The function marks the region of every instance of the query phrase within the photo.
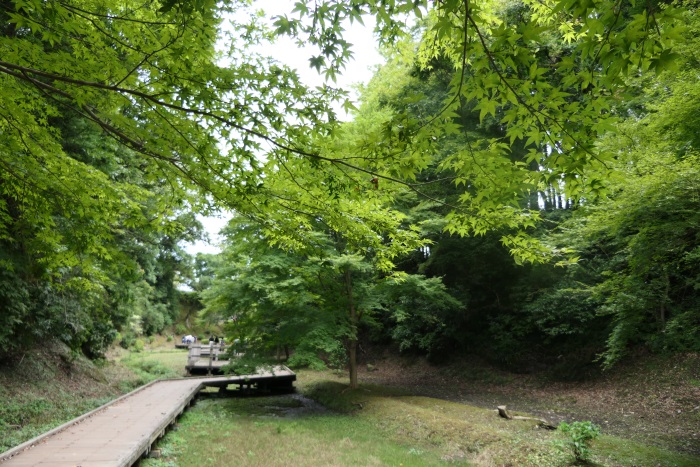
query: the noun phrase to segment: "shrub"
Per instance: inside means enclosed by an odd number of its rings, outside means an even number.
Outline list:
[[[161,304],[158,304],[150,307],[143,311],[141,317],[141,321],[143,333],[148,336],[161,332],[164,328],[166,324],[166,317],[164,312],[165,306]]]
[[[317,354],[313,352],[304,351],[297,350],[294,354],[290,356],[286,363],[291,368],[309,368],[315,370],[322,370],[327,368],[327,367],[323,360],[319,358]]]
[[[143,340],[141,339],[136,339],[133,343],[132,349],[136,352],[141,352],[145,349],[145,344]]]
[[[122,337],[119,344],[122,348],[127,349],[128,349],[133,346],[135,340],[135,336],[131,333],[125,333]]]
[[[596,425],[589,421],[578,421],[571,424],[563,422],[558,426],[561,432],[568,434],[570,438],[566,443],[572,450],[577,461],[584,462],[588,460],[590,456],[590,443],[600,435],[600,428]]]

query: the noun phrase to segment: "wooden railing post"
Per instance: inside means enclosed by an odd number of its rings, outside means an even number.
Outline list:
[[[193,344],[189,346],[188,355],[188,368],[193,368],[195,364],[199,359],[201,355],[201,345],[197,344]]]
[[[208,371],[207,375],[210,376],[212,375],[212,371],[213,351],[213,341],[209,341],[209,360]]]

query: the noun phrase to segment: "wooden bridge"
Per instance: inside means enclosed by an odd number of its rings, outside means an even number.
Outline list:
[[[219,375],[223,373],[223,367],[229,364],[229,360],[221,357],[227,357],[225,344],[216,343],[209,343],[205,344],[188,344],[188,359],[185,368],[188,375]],[[241,354],[235,354],[238,356]]]
[[[240,391],[255,388],[263,390],[292,389],[297,376],[285,366],[279,366],[267,371],[260,371],[252,375],[164,380],[153,382],[12,449],[0,454],[0,466],[49,466],[53,467],[130,466],[136,463],[150,452],[153,445],[194,401],[199,391],[206,387],[217,387],[225,390],[230,385],[237,385]]]

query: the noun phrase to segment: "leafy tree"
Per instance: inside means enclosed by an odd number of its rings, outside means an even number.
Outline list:
[[[698,215],[698,181],[697,120],[691,117],[698,113],[698,86],[695,78],[700,62],[697,50],[698,28],[697,14],[686,13],[689,42],[678,49],[683,57],[677,70],[640,83],[637,101],[629,109],[627,119],[619,125],[620,138],[607,138],[600,143],[617,155],[616,174],[610,183],[610,194],[606,199],[584,205],[572,219],[562,224],[561,230],[554,239],[557,243],[577,250],[581,259],[527,307],[550,334],[590,334],[595,327],[605,329],[604,342],[600,343],[603,363],[607,368],[620,360],[632,346],[642,345],[657,351],[678,351],[697,350],[700,319],[697,289]]]
[[[124,316],[93,305],[113,301],[124,306],[131,292],[148,290],[140,281],[155,287],[156,303],[173,303],[173,282],[180,259],[175,240],[189,222],[176,220],[183,210],[207,211],[216,205],[230,208],[261,224],[261,235],[284,250],[302,250],[320,231],[335,236],[337,255],[358,255],[373,264],[373,274],[386,274],[402,255],[426,244],[416,226],[408,226],[407,213],[389,207],[408,191],[443,206],[443,229],[459,236],[495,231],[520,262],[543,260],[548,250],[526,233],[540,217],[536,209],[522,201],[535,193],[565,186],[566,199],[592,199],[605,193],[617,152],[608,145],[594,145],[617,121],[615,99],[624,97],[630,75],[666,69],[677,58],[671,47],[684,41],[680,10],[653,2],[625,5],[609,0],[594,3],[570,0],[514,3],[410,0],[296,3],[297,18],[277,18],[276,30],[321,47],[310,63],[331,78],[350,58],[349,44],[342,39],[341,21],[374,14],[380,39],[389,45],[406,32],[405,15],[421,17],[415,62],[422,73],[443,62],[453,67],[446,101],[416,114],[379,110],[352,125],[338,126],[328,101],[345,99],[344,93],[327,85],[311,90],[300,84],[297,73],[253,52],[251,47],[272,37],[244,1],[171,0],[134,5],[126,1],[82,0],[53,2],[4,0],[0,4],[0,236],[4,280],[0,293],[13,300],[25,297],[53,312],[48,320],[19,304],[9,305],[0,322],[10,334],[38,338],[52,333],[73,337],[77,346],[106,323],[126,322]],[[453,179],[455,191],[450,203],[432,197],[419,177],[429,168]],[[500,130],[495,136],[462,131],[471,123],[461,120],[475,109],[481,123]],[[216,52],[216,36],[226,36],[228,49]],[[164,248],[159,257],[146,251],[160,242]],[[72,312],[61,322],[57,302]],[[451,145],[461,133],[467,145]],[[154,329],[161,324],[153,313]]]
[[[680,37],[676,9],[649,3],[621,9],[616,2],[525,2],[505,16],[500,8],[489,2],[378,1],[295,3],[299,18],[277,18],[277,31],[320,46],[321,53],[310,62],[330,78],[348,62],[350,46],[342,37],[342,20],[360,20],[363,13],[376,16],[380,39],[388,45],[405,32],[404,15],[424,17],[423,40],[416,59],[424,70],[437,58],[445,58],[457,71],[450,83],[449,99],[440,111],[409,120],[395,119],[378,146],[370,143],[350,160],[341,152],[326,152],[327,136],[333,135],[335,119],[326,102],[345,96],[328,85],[314,91],[301,86],[295,73],[253,53],[249,46],[268,39],[268,33],[243,2],[153,2],[135,10],[128,2],[81,1],[73,2],[3,2],[2,62],[5,146],[29,153],[21,168],[6,165],[13,181],[41,180],[41,160],[50,171],[72,167],[56,190],[70,200],[78,179],[92,193],[107,185],[86,167],[65,158],[51,125],[44,121],[66,109],[138,155],[133,161],[148,181],[168,187],[171,202],[186,200],[197,210],[211,201],[254,213],[245,196],[290,157],[305,158],[315,172],[330,172],[316,178],[316,183],[331,182],[330,198],[349,187],[358,173],[420,189],[413,182],[416,174],[432,163],[436,142],[459,130],[453,118],[466,103],[474,102],[482,120],[491,116],[507,127],[505,138],[492,141],[481,137],[443,163],[443,167],[460,174],[454,182],[478,188],[477,196],[466,191],[448,217],[448,230],[461,235],[502,227],[522,229],[532,225],[533,213],[520,207],[522,195],[556,179],[566,180],[569,197],[600,192],[609,155],[595,151],[588,143],[611,126],[610,98],[624,87],[624,77],[639,70],[662,70],[674,57],[670,47]],[[505,235],[504,240],[519,258],[535,261],[537,247],[524,235]],[[226,36],[225,66],[218,65],[214,44],[218,33]],[[513,144],[524,146],[527,155],[511,159],[508,155]],[[257,154],[262,151],[279,163],[263,166]],[[565,52],[549,50],[555,41],[569,44]],[[124,205],[103,203],[109,212],[123,212]],[[531,53],[534,49],[552,51],[547,58]],[[119,190],[104,200],[120,200]],[[224,18],[231,20],[225,31],[220,25]],[[218,137],[226,142],[223,150],[216,145]],[[128,211],[136,216],[138,201]]]
[[[417,350],[431,355],[437,353],[456,350],[448,338],[452,333],[446,329],[455,322],[454,316],[462,310],[463,306],[461,302],[448,293],[445,286],[439,278],[429,278],[416,274],[411,274],[392,280],[386,281],[379,286],[382,290],[381,299],[388,313],[390,335],[394,342],[398,343],[400,350]]]
[[[203,312],[209,319],[218,320],[230,318],[229,338],[247,342],[248,349],[260,352],[294,352],[290,361],[294,364],[322,365],[319,354],[327,355],[330,360],[347,361],[351,387],[357,387],[357,355],[358,335],[362,325],[377,326],[388,317],[397,323],[395,333],[404,348],[417,347],[428,351],[435,345],[430,338],[421,334],[452,309],[460,306],[446,291],[439,280],[410,275],[386,276],[369,257],[352,252],[341,234],[320,230],[306,236],[316,241],[296,251],[270,246],[269,240],[262,235],[264,228],[239,218],[232,221],[226,231],[226,248],[217,262],[216,275],[211,288],[202,293],[206,307]],[[347,359],[338,360],[339,355],[345,355]]]
[[[120,200],[105,201],[106,194],[93,186],[89,177],[73,187],[63,175],[45,172],[46,179],[38,177],[30,184],[6,177],[0,201],[2,257],[3,287],[16,288],[3,304],[3,328],[6,333],[0,344],[0,352],[5,353],[49,338],[59,338],[90,356],[100,356],[133,312],[144,320],[143,330],[149,334],[160,331],[171,318],[164,305],[159,305],[153,286],[170,282],[172,291],[173,277],[166,277],[157,267],[157,244],[166,232],[182,231],[185,221],[178,219],[154,221],[147,219],[154,214],[153,203],[161,191],[145,181],[138,170],[121,163],[134,155],[109,141],[102,140],[93,128],[87,127],[70,111],[53,120],[53,125],[62,136],[61,144],[68,158],[72,158],[105,183],[111,179],[117,186],[128,187]],[[127,215],[121,204],[137,206],[139,212]],[[16,168],[21,167],[21,160],[12,162]],[[45,192],[34,190],[42,186],[47,187]],[[18,300],[23,303],[19,307],[12,303]],[[12,153],[0,150],[3,157]]]
[[[450,156],[441,161],[441,168],[455,175],[454,184],[464,187],[458,202],[449,207],[446,230],[459,235],[479,234],[490,230],[515,229],[515,233],[504,234],[502,240],[521,261],[538,261],[547,250],[523,232],[537,221],[537,210],[522,208],[522,200],[529,194],[565,183],[567,199],[591,198],[603,194],[613,155],[594,146],[597,137],[612,129],[617,117],[612,111],[612,99],[626,88],[625,76],[647,70],[662,71],[676,57],[671,48],[674,40],[681,39],[682,21],[674,8],[656,4],[622,6],[618,2],[528,1],[503,4],[492,2],[423,1],[295,3],[294,17],[278,17],[277,33],[293,35],[318,46],[320,54],[311,58],[311,63],[332,78],[351,55],[351,45],[342,38],[342,21],[360,21],[363,13],[376,17],[379,40],[390,46],[405,33],[405,16],[424,17],[416,60],[422,70],[431,70],[436,60],[446,59],[456,69],[450,80],[448,97],[439,110],[416,115],[396,114],[387,125],[380,145],[370,136],[355,157],[368,162],[371,172],[382,180],[407,180],[410,187],[420,192],[421,185],[414,182],[417,173],[436,163],[436,147],[462,129],[456,118],[465,106],[473,105],[482,121],[493,116],[505,130],[505,136],[496,138],[469,136],[467,145],[454,149]],[[351,165],[350,160],[335,157],[336,164]],[[515,157],[514,146],[525,151]]]

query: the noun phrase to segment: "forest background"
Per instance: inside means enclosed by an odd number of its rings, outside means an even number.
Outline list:
[[[602,366],[608,369],[631,351],[683,352],[700,350],[700,258],[698,144],[700,109],[698,2],[534,1],[491,2],[403,1],[297,2],[294,14],[276,18],[272,29],[248,2],[135,2],[3,0],[0,15],[0,352],[4,360],[50,338],[96,359],[115,341],[127,346],[195,313],[212,326],[226,321],[228,338],[245,340],[252,354],[289,353],[292,365],[349,365],[351,384],[357,384],[356,355],[359,336],[397,344],[402,351],[423,353],[436,360],[474,354],[521,372],[553,367],[562,377],[579,377]],[[354,51],[342,34],[342,21],[358,21],[371,14],[387,59],[354,105],[332,82]],[[260,44],[286,34],[319,49],[309,63],[329,80],[322,87],[306,88],[295,71],[261,55]],[[182,245],[203,235],[194,213],[208,214],[222,209],[233,211],[222,255],[188,257]],[[334,101],[355,112],[352,122],[340,122],[333,109]],[[214,47],[222,35],[230,47],[222,52]]]

